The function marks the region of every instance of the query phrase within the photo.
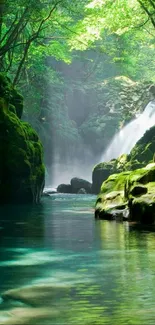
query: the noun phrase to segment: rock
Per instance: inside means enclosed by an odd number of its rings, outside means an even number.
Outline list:
[[[117,159],[113,159],[109,162],[104,162],[99,164],[94,167],[92,177],[92,182],[93,180],[92,187],[92,193],[97,194],[100,192],[100,189],[103,182],[104,181],[111,175],[113,174],[122,172],[125,168],[127,161],[127,155],[125,154],[123,155],[122,155]]]
[[[61,318],[61,312],[64,316],[64,311],[59,307],[63,305],[63,301],[67,299],[67,297],[72,295],[73,291],[75,290],[73,286],[57,284],[58,283],[52,285],[49,280],[48,284],[44,283],[36,285],[31,285],[23,287],[19,287],[18,289],[13,289],[6,291],[2,293],[2,297],[3,301],[0,303],[4,304],[3,308],[5,309],[5,304],[10,306],[9,311],[6,318],[3,318],[2,323],[8,325],[26,325],[31,324],[36,325],[47,324],[57,324],[59,319]],[[55,303],[58,299],[59,304]]]
[[[102,184],[111,174],[115,173],[115,168],[112,164],[108,163],[101,163],[97,165],[96,165],[93,170],[92,179],[92,193],[94,194],[98,194],[100,190]]]
[[[87,194],[86,190],[83,188],[81,188],[78,192],[77,194]]]
[[[126,211],[128,207],[127,203],[128,203],[126,198],[125,200],[124,191],[124,187],[126,179],[130,172],[121,172],[123,173],[111,175],[102,185],[100,194],[99,195],[96,203],[95,214],[95,218],[103,219],[108,220],[112,220],[117,219],[122,220],[127,219],[127,215]]]
[[[136,221],[143,224],[153,224],[155,221],[155,163],[151,163],[145,167],[134,171],[130,173],[130,174],[126,181],[126,188],[125,195],[128,200],[129,200],[129,204],[130,220],[132,221]],[[137,189],[141,191],[141,196],[140,193],[137,197]]]
[[[131,165],[133,164],[133,161],[137,160],[140,164],[141,162],[141,166],[145,166],[154,159],[153,158],[155,151],[155,125],[145,132],[145,133],[141,139],[139,140],[131,151],[129,156],[129,160]]]
[[[109,162],[104,162],[99,164],[95,166],[93,171],[92,178],[93,182],[92,187],[92,191],[94,194],[98,194],[100,192],[100,188],[103,181],[104,181],[111,175],[115,173],[119,173],[123,171],[131,170],[136,170],[140,168],[144,167],[149,163],[153,161],[155,156],[155,126],[154,126],[147,130],[143,136],[136,144],[131,151],[129,155],[123,155],[119,157],[116,159],[114,159]]]
[[[134,186],[130,191],[130,194],[133,196],[139,196],[147,193],[147,187],[140,185],[136,185],[138,186]]]
[[[88,194],[91,193],[92,184],[89,182],[83,179],[75,177],[76,178],[72,178],[71,181],[72,194],[73,193],[79,193],[77,192],[81,189],[84,189]]]
[[[70,292],[72,287],[68,285],[59,285],[45,284],[46,283],[38,285],[33,285],[22,287],[16,289],[12,289],[8,290],[3,293],[2,294],[2,298],[5,300],[17,300],[22,302],[33,307],[39,306],[40,307],[48,305],[46,304],[51,304],[51,306],[56,297],[63,298],[67,296]]]
[[[155,196],[153,197],[150,195],[146,196],[141,196],[143,197],[133,199],[131,204],[130,205],[130,219],[131,221],[135,221],[141,224],[155,224]]]
[[[150,93],[154,96],[152,97],[155,97],[155,85],[154,84],[150,86],[149,89]]]
[[[152,87],[152,92],[148,91],[151,84],[150,82],[136,82],[124,76],[116,76],[118,77],[109,78],[100,83],[97,83],[95,88],[93,84],[93,89],[89,89],[90,113],[80,126],[79,131],[84,143],[89,147],[91,147],[93,154],[100,158],[101,153],[106,149],[110,141],[114,135],[120,128],[120,126],[123,126],[135,118],[137,113],[141,113],[152,98],[154,92]],[[87,88],[86,91],[87,94]]]
[[[95,218],[110,220],[116,219],[117,220],[127,220],[140,223],[141,224],[155,224],[155,163],[151,163],[145,167],[134,171],[123,172],[119,174],[112,175],[103,183],[101,187],[101,191],[98,197],[96,204],[95,214]]]
[[[83,194],[87,194],[91,193],[91,189],[92,185],[91,183],[83,179],[77,178],[76,177],[71,179],[71,184],[60,184],[57,188],[57,192],[62,193],[66,193]]]
[[[72,188],[70,184],[60,184],[57,188],[57,192],[60,193],[72,193]]]
[[[0,115],[0,192],[0,203],[39,203],[43,191],[44,185],[45,171],[43,163],[43,148],[37,134],[28,123],[23,122],[18,118],[21,116],[23,107],[22,98],[16,91],[10,83],[9,79],[0,74]],[[11,103],[15,108],[15,111],[9,109]]]

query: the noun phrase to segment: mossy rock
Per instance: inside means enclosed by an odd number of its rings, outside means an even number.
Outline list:
[[[95,211],[95,217],[97,218],[109,220],[117,219],[126,220],[126,215],[127,201],[124,195],[124,188],[127,176],[129,176],[130,172],[121,172],[123,173],[111,175],[102,185],[101,187],[101,191],[97,199]]]
[[[22,122],[19,118],[22,112],[20,108],[21,102],[18,107],[16,99],[22,98],[12,86],[7,77],[2,78],[2,74],[0,74],[0,88],[2,91],[0,101],[0,203],[27,203],[29,202],[38,203],[40,200],[44,185],[44,178],[45,172],[43,162],[43,149],[37,134],[28,123]]]
[[[133,192],[135,187],[141,187],[142,192],[143,192],[142,188],[147,188],[147,191],[145,190],[147,192],[149,191],[150,187],[150,183],[153,182],[154,184],[155,180],[155,163],[150,163],[152,164],[149,164],[145,167],[131,172],[127,178],[125,184],[125,197],[128,199],[130,199],[133,195],[134,197]],[[153,190],[152,185],[151,187],[151,193]],[[145,193],[140,193],[143,194]]]
[[[136,160],[145,166],[145,165],[153,160],[153,158],[155,151],[155,126],[152,127],[146,131],[142,138],[139,140],[131,151],[129,157],[129,159],[131,163],[132,164],[134,160]]]
[[[98,194],[100,191],[101,186],[102,184],[109,176],[114,174],[117,173],[117,174],[121,172],[126,171],[126,166],[128,157],[125,153],[116,159],[112,159],[112,160],[108,162],[104,162],[99,164],[94,167],[92,177],[92,182],[93,180],[92,187],[92,191],[94,194]]]
[[[97,165],[94,168],[92,176],[93,182],[92,189],[94,194],[98,194],[99,193],[102,182],[106,180],[109,176],[115,173],[119,173],[125,171],[134,171],[140,169],[144,167],[149,163],[152,163],[155,159],[155,126],[153,126],[148,131],[147,130],[143,136],[137,143],[131,151],[129,155],[123,155],[119,157],[116,159],[114,159],[109,162],[104,162]]]
[[[136,198],[133,198],[129,206],[130,210],[130,219],[131,221],[135,221],[142,224],[154,224],[155,222],[155,192],[153,196],[153,194],[146,194]],[[154,185],[155,187],[155,182]]]
[[[143,224],[155,224],[155,163],[151,163],[145,167],[134,171],[130,171],[112,175],[104,182],[101,187],[101,192],[98,197],[96,204],[95,215],[96,218],[105,219],[111,220],[111,219],[135,221],[135,222]]]

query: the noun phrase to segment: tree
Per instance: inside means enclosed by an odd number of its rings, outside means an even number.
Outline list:
[[[30,52],[33,46],[32,55],[39,53],[45,56],[45,50],[48,55],[53,55],[53,49],[56,57],[61,50],[62,58],[63,60],[65,55],[64,53],[67,48],[67,42],[72,32],[71,28],[77,20],[83,18],[83,8],[85,7],[86,1],[82,0],[79,5],[77,0],[72,7],[68,0],[53,0],[51,5],[51,0],[41,0],[37,2],[33,0],[25,1],[23,4],[23,1],[19,0],[18,4],[11,0],[6,0],[4,5],[4,1],[1,0],[0,7],[0,24],[2,32],[1,33],[0,48],[1,70],[13,73],[14,77],[14,85],[18,82],[25,63],[31,53]]]
[[[110,35],[115,34],[120,35],[124,34],[129,31],[139,30],[143,33],[145,33],[145,37],[152,33],[152,37],[154,37],[155,6],[153,0],[103,0],[94,0],[89,2],[85,8],[85,16],[83,20],[77,23],[77,24],[74,28],[79,31],[78,35],[70,40],[72,48],[78,49],[78,42],[88,38],[92,35],[93,41],[96,37],[96,39],[101,39],[104,31]]]
[[[149,21],[151,22],[154,28],[155,28],[155,5],[154,0],[137,0],[139,3],[141,7],[144,11],[147,16],[148,16],[148,20],[147,19],[145,23],[147,23],[147,21]]]

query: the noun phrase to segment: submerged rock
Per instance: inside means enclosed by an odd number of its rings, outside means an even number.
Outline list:
[[[44,185],[44,178],[45,172],[43,162],[43,148],[37,134],[28,123],[23,122],[18,118],[21,117],[23,107],[22,98],[13,87],[8,79],[1,74],[0,75],[0,88],[1,92],[0,103],[0,203],[38,203],[41,197]],[[16,105],[13,112],[13,104]],[[12,105],[10,111],[10,104]]]

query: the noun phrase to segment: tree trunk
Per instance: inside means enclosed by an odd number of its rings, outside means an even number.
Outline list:
[[[0,0],[0,41],[1,39],[2,27],[3,19],[3,15],[5,3],[5,0]]]

